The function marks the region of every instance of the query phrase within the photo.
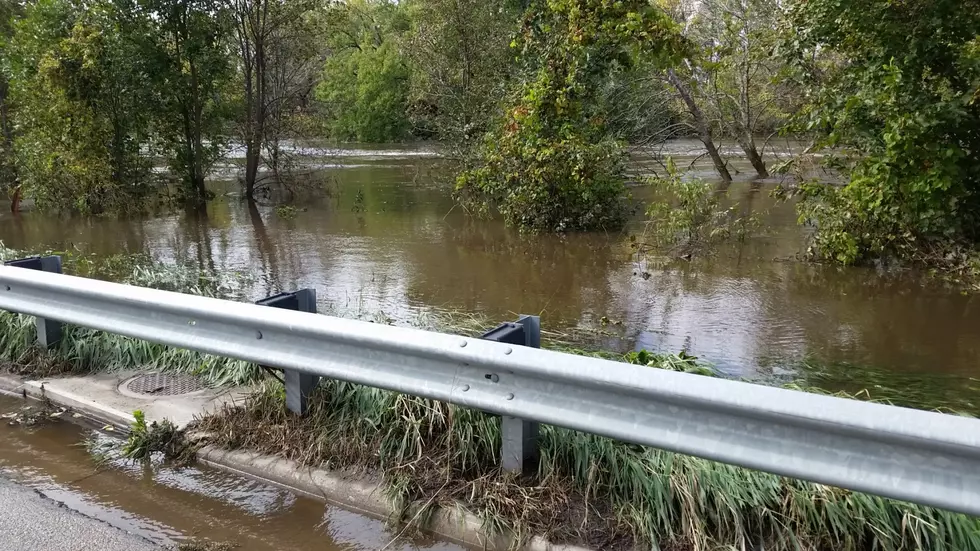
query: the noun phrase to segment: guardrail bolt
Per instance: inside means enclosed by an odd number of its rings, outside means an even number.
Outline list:
[[[283,373],[283,381],[286,391],[286,404],[288,409],[294,413],[303,416],[307,415],[309,398],[319,382],[321,377],[286,369]],[[316,296],[315,289],[309,288],[290,293],[283,293],[257,301],[256,304],[311,313],[316,313]],[[256,331],[255,335],[257,339],[263,339],[262,331]],[[272,368],[262,366],[268,371]]]
[[[529,475],[536,473],[538,469],[539,453],[538,439],[539,423],[510,416],[501,416],[501,465],[504,470]],[[505,323],[483,335],[484,339],[516,345],[540,348],[540,317],[523,315],[516,323]],[[495,374],[488,374],[484,377],[495,383],[499,383],[499,376]],[[514,400],[514,393],[508,393],[503,397],[507,400]]]
[[[36,318],[37,340],[38,346],[45,349],[54,348],[60,341],[63,335],[63,324],[57,321],[38,317]],[[9,261],[3,263],[8,266],[23,268],[58,274],[62,274],[62,260],[60,256],[52,255],[53,256],[34,257]],[[11,290],[8,285],[5,290]]]

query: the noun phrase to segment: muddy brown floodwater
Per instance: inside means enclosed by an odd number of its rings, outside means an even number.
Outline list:
[[[87,253],[147,252],[163,262],[185,262],[219,270],[238,270],[256,276],[255,297],[308,285],[317,288],[321,310],[407,322],[431,312],[475,312],[503,322],[518,313],[540,314],[547,329],[600,328],[601,344],[616,349],[687,350],[733,375],[763,377],[795,372],[802,364],[845,365],[896,373],[958,377],[965,385],[980,374],[980,310],[974,296],[906,276],[882,275],[873,270],[814,265],[793,261],[804,245],[805,232],[797,224],[794,206],[769,197],[777,181],[751,182],[747,165],[736,160],[737,179],[728,190],[729,200],[762,219],[761,230],[741,245],[725,244],[711,255],[688,262],[640,263],[632,256],[627,234],[521,235],[497,221],[474,220],[454,206],[445,172],[434,150],[423,145],[352,149],[307,148],[332,191],[329,198],[301,203],[294,219],[281,218],[271,205],[250,208],[236,197],[233,162],[221,169],[212,187],[221,194],[205,216],[177,213],[132,220],[61,218],[30,212],[14,217],[0,204],[0,240],[12,248],[73,247]],[[665,149],[683,166],[700,155],[696,143],[682,141],[669,143]],[[638,153],[633,172],[642,173],[658,166],[649,155]],[[695,162],[693,173],[710,180],[713,176],[704,159]],[[645,187],[633,187],[633,196],[641,204],[649,192]],[[637,218],[627,233],[641,234],[644,226]]]
[[[161,545],[172,545],[185,541],[204,538],[214,541],[236,544],[241,551],[306,550],[345,551],[386,549],[447,551],[463,549],[455,545],[418,539],[395,538],[398,534],[386,528],[384,522],[320,503],[271,486],[200,466],[177,469],[160,465],[141,465],[122,460],[111,460],[100,464],[90,451],[108,447],[118,442],[106,434],[65,421],[32,427],[10,426],[4,420],[0,424],[0,476],[35,489],[41,494],[87,516],[97,519]],[[31,402],[0,395],[0,413],[17,411]]]

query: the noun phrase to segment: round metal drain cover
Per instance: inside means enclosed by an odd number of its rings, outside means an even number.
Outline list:
[[[190,375],[182,374],[151,373],[134,377],[125,386],[126,390],[139,394],[158,396],[169,396],[192,393],[206,388],[198,378]]]

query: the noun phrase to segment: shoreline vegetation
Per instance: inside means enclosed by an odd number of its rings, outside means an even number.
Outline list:
[[[656,146],[678,136],[698,139],[722,186],[733,181],[732,151],[718,145],[731,140],[756,181],[786,175],[798,200],[798,222],[811,238],[803,257],[845,265],[914,267],[934,271],[968,287],[980,280],[980,136],[980,0],[715,0],[654,2],[650,0],[352,0],[348,1],[188,0],[1,0],[0,5],[0,190],[10,197],[13,211],[27,198],[41,210],[111,216],[146,212],[152,204],[203,210],[214,196],[206,182],[237,142],[245,159],[235,164],[243,198],[289,203],[323,188],[289,140],[324,139],[340,143],[430,140],[444,145],[452,166],[450,184],[457,204],[472,216],[500,217],[523,232],[620,231],[629,217],[626,157],[630,146]],[[768,147],[777,135],[808,144],[801,153],[784,160]],[[829,173],[846,184],[829,184],[819,175]],[[651,209],[652,222],[663,221],[663,209]]]
[[[737,549],[761,545],[774,550],[980,550],[980,519],[810,483],[802,482],[554,427],[542,427],[542,458],[537,476],[523,479],[498,470],[499,422],[494,416],[452,405],[333,380],[322,381],[313,398],[311,415],[302,420],[287,413],[282,386],[263,378],[256,366],[71,327],[59,350],[49,353],[32,348],[33,325],[28,317],[0,311],[0,362],[17,374],[47,376],[119,369],[173,370],[194,373],[212,385],[257,384],[245,402],[199,420],[195,429],[210,434],[210,443],[229,449],[248,449],[281,456],[314,466],[382,477],[387,499],[401,511],[418,502],[441,507],[461,506],[480,516],[489,532],[506,528],[522,539],[541,534],[555,541],[584,543],[598,548]],[[68,257],[66,266],[85,266],[89,275],[107,276],[134,284],[241,300],[247,283],[237,276],[213,277],[190,269],[146,264],[147,259],[98,261]],[[625,355],[573,349],[574,343],[550,343],[562,351],[598,355],[644,366],[718,376],[711,366],[686,354],[657,354],[641,351]],[[463,324],[439,330],[478,334],[480,323]],[[877,388],[844,397],[874,400]],[[794,388],[818,392],[802,377]],[[20,253],[0,248],[0,258],[20,257]],[[170,435],[160,441],[186,452]],[[915,396],[908,404],[929,402]],[[153,440],[152,429],[139,433]],[[144,456],[149,447],[136,443]],[[424,514],[412,518],[424,525]]]

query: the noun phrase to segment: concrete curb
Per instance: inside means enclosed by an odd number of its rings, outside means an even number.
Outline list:
[[[197,458],[205,465],[274,485],[292,492],[378,518],[391,518],[396,513],[386,499],[380,483],[302,464],[284,458],[241,450],[225,450],[210,445],[197,451]],[[450,509],[436,508],[421,529],[437,536],[469,547],[493,551],[505,551],[513,549],[514,539],[512,534],[501,534],[491,537],[484,531],[482,519],[459,507]],[[0,374],[0,390],[15,394],[23,394],[35,399],[48,399],[59,405],[72,408],[101,423],[107,423],[127,430],[133,419],[131,414],[108,407],[93,400],[66,392],[45,392],[43,383]],[[594,551],[586,547],[552,544],[543,537],[535,536],[522,547],[522,551]],[[413,516],[424,504],[416,503],[409,507],[409,517]]]
[[[28,397],[38,400],[50,399],[52,403],[69,408],[86,416],[102,424],[107,424],[126,430],[135,419],[131,414],[107,407],[93,400],[64,391],[47,393],[43,381],[28,380],[6,375],[0,375],[0,389],[14,394],[24,393]]]

